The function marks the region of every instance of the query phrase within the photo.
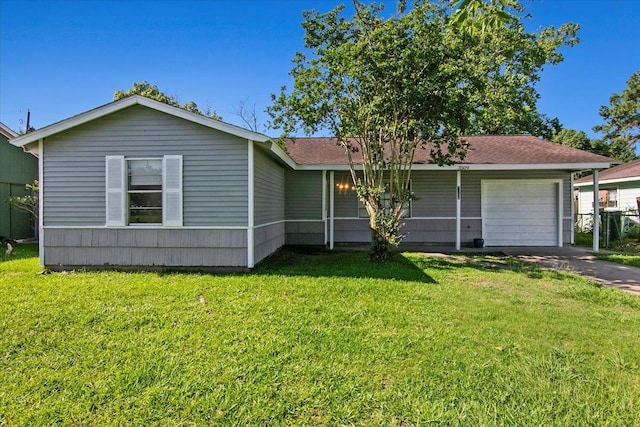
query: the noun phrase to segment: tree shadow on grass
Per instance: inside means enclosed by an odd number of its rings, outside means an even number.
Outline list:
[[[318,249],[289,247],[280,251],[258,266],[251,274],[321,277],[339,277],[381,279],[435,284],[439,282],[428,272],[439,271],[451,271],[463,268],[489,272],[510,271],[520,272],[531,278],[542,279],[550,273],[536,265],[521,261],[503,254],[486,254],[478,256],[453,255],[431,256],[415,252],[397,253],[386,263],[371,263],[366,251],[329,251]],[[569,275],[557,272],[555,279],[569,279]]]
[[[429,271],[449,271],[464,268],[470,268],[484,271],[491,270],[501,270],[505,267],[494,262],[490,263],[470,262],[467,257],[427,256],[416,252],[395,253],[389,261],[382,263],[374,263],[369,260],[369,254],[365,251],[327,251],[323,249],[299,248],[293,248],[283,249],[258,266],[252,273],[259,274],[294,276],[363,278],[406,281],[437,284],[437,280],[429,274]]]
[[[342,251],[331,252],[324,250],[312,250],[308,248],[285,248],[272,256],[254,270],[252,274],[321,277],[334,277],[363,278],[408,281],[424,283],[437,283],[435,279],[430,276],[417,264],[401,254],[395,254],[389,261],[382,263],[370,263],[368,253],[363,251]]]

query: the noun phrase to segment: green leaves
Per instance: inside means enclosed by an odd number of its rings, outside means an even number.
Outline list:
[[[619,94],[613,94],[610,98],[610,106],[601,106],[599,114],[605,121],[605,123],[594,127],[594,131],[604,133],[604,140],[611,146],[612,152],[616,158],[625,161],[631,160],[635,158],[634,147],[640,139],[640,70],[631,75],[627,83],[627,87]]]
[[[195,102],[191,101],[180,104],[176,98],[172,95],[168,95],[162,92],[158,87],[147,82],[143,81],[144,82],[134,82],[132,88],[126,91],[118,90],[114,93],[114,101],[136,94],[176,107],[181,108],[190,112],[198,114],[218,120],[222,120],[222,117],[208,107],[203,111],[200,110]]]
[[[39,186],[39,180],[35,180],[30,184],[26,184],[25,187],[27,194],[23,196],[14,196],[7,199],[7,203],[15,207],[20,210],[24,211],[30,214],[32,217],[37,219],[38,215]]]

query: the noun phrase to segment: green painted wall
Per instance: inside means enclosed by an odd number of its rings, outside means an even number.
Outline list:
[[[20,148],[12,146],[4,136],[0,135],[0,235],[18,239],[34,236],[33,222],[30,215],[11,206],[5,201],[12,196],[20,196],[25,194],[25,184],[30,183],[37,178],[38,164],[37,158],[30,154],[26,153]]]

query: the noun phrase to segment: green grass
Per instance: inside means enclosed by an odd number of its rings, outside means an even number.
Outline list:
[[[625,239],[621,242],[613,242],[609,248],[603,249],[601,253],[596,254],[597,258],[608,261],[637,267],[640,267],[640,242],[638,242],[637,237],[633,236],[634,237]],[[592,246],[592,234],[586,233],[576,233],[576,245],[581,246]],[[602,246],[602,239],[600,239],[600,243]]]
[[[626,253],[611,253],[613,254],[605,253],[597,254],[597,258],[608,261],[637,267],[640,267],[640,253],[636,254]]]
[[[34,248],[18,246],[15,257],[0,260],[0,426],[88,425],[164,426],[237,425],[493,426],[497,425],[618,426],[640,425],[640,297],[599,286],[570,274],[544,271],[502,258],[444,259],[404,253],[385,265],[369,265],[366,253],[304,254],[284,252],[249,274],[230,275],[87,272],[40,274]]]

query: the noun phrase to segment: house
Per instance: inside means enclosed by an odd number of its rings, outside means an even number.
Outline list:
[[[37,178],[38,162],[36,157],[23,151],[23,150],[8,143],[8,140],[19,136],[5,125],[0,122],[0,235],[14,239],[33,237],[35,228],[30,214],[15,208],[6,202],[10,197],[26,195],[25,185],[31,183]]]
[[[98,267],[252,267],[284,245],[326,245],[331,248],[340,243],[369,241],[368,222],[352,188],[345,155],[332,138],[301,138],[289,143],[286,152],[269,137],[135,95],[86,112],[12,140],[13,144],[39,153],[41,184],[41,263],[51,268]],[[572,171],[608,168],[610,159],[525,135],[468,137],[469,151],[464,163],[443,167],[430,164],[425,152],[417,156],[411,186],[419,199],[410,204],[404,230],[408,243],[451,243],[459,247],[482,237],[489,246],[513,245],[558,246],[572,243]]]
[[[605,212],[622,212],[627,218],[627,222],[639,222],[638,214],[640,195],[640,158],[633,161],[613,167],[598,174],[598,207]],[[588,176],[575,181],[576,195],[576,210],[579,226],[588,227],[592,224],[594,192],[593,176]]]

